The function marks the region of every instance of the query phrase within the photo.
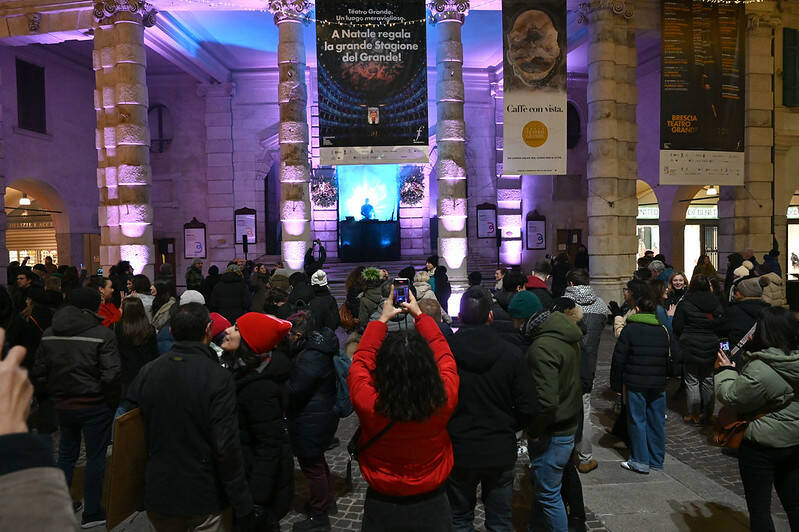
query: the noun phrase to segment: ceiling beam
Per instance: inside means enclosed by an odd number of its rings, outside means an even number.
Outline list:
[[[184,71],[202,82],[224,82],[229,81],[231,73],[228,67],[202,47],[198,40],[172,13],[160,12],[157,17],[157,24],[145,31],[145,42],[148,47]]]

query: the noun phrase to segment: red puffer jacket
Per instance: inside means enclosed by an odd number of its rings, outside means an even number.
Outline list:
[[[359,456],[360,469],[369,486],[383,494],[396,497],[410,496],[429,492],[439,487],[448,477],[454,462],[452,445],[447,429],[447,424],[457,404],[458,399],[459,379],[455,361],[448,344],[434,320],[429,316],[422,314],[415,319],[415,327],[427,341],[433,351],[447,395],[447,403],[424,422],[397,422],[379,439]],[[353,359],[348,378],[352,402],[361,424],[361,437],[358,445],[362,445],[388,425],[390,419],[374,411],[378,395],[372,375],[376,365],[376,357],[388,330],[386,325],[379,321],[372,321],[366,329]]]

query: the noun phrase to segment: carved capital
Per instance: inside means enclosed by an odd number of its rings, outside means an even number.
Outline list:
[[[606,10],[617,16],[621,17],[626,20],[630,20],[635,16],[633,0],[595,0],[592,2],[583,2],[578,5],[578,24],[587,24],[591,21],[590,17],[591,13],[603,10]]]
[[[774,28],[781,27],[783,23],[781,18],[778,16],[767,16],[756,14],[747,14],[747,30],[751,32],[757,30],[762,27]]]
[[[311,1],[305,0],[269,0],[268,5],[268,10],[274,14],[274,21],[276,25],[287,21],[303,22],[307,21],[307,17],[312,7]]]
[[[27,15],[29,33],[36,33],[40,31],[41,26],[42,14],[40,13],[31,13]]]
[[[127,12],[140,15],[142,18],[142,24],[146,27],[153,27],[156,23],[157,10],[149,3],[142,0],[102,0],[94,3],[94,15],[95,19],[98,23],[102,23],[119,12]]]
[[[432,0],[428,2],[427,6],[431,13],[431,19],[433,23],[444,21],[455,21],[463,23],[469,12],[470,4],[470,0]]]

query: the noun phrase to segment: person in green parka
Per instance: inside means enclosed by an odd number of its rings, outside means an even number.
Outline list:
[[[733,408],[742,416],[755,419],[748,426],[739,450],[739,468],[750,518],[750,528],[754,531],[775,531],[771,515],[771,494],[773,485],[788,516],[791,530],[799,530],[799,318],[784,308],[773,307],[765,309],[757,324],[754,336],[755,343],[760,349],[754,352],[748,352],[742,357],[740,375],[735,366],[721,350],[718,354],[715,384],[716,395],[720,402]]]

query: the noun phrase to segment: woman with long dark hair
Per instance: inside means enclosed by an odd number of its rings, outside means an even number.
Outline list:
[[[445,490],[445,482],[452,468],[454,460],[447,424],[457,404],[459,380],[455,361],[448,344],[434,320],[421,312],[414,296],[400,308],[393,306],[393,290],[379,319],[369,323],[354,356],[348,379],[352,402],[361,424],[359,463],[362,474],[369,486],[364,507],[362,530],[366,532],[385,530],[388,522],[395,530],[439,532],[452,530],[450,509]],[[387,323],[403,311],[408,313],[415,319],[415,330],[387,334]]]
[[[683,419],[687,424],[696,425],[710,422],[714,408],[713,381],[713,366],[718,348],[719,338],[715,330],[722,324],[723,313],[721,304],[712,291],[709,279],[700,273],[692,277],[687,293],[677,307],[673,321],[673,330],[678,338],[684,364],[686,395],[686,414]]]
[[[799,319],[787,309],[776,307],[765,309],[757,324],[754,341],[760,350],[745,353],[742,358],[740,375],[722,350],[717,353],[718,370],[715,377],[715,385],[719,401],[731,407],[739,413],[754,420],[747,427],[739,451],[739,468],[750,518],[750,528],[754,531],[775,531],[771,515],[771,494],[774,487],[787,514],[791,530],[799,530],[799,432],[799,403],[796,395],[799,388]]]
[[[339,422],[338,414],[334,411],[337,389],[337,376],[332,357],[339,352],[339,342],[334,332],[328,328],[317,329],[311,314],[307,312],[299,312],[289,317],[292,326],[288,338],[288,350],[292,359],[291,373],[288,380],[289,404],[289,433],[293,451],[308,482],[310,494],[310,511],[307,520],[295,524],[294,530],[330,530],[329,515],[337,513],[335,498],[330,485],[330,472],[324,453],[333,441]]]
[[[246,474],[253,500],[257,530],[267,532],[280,531],[279,522],[289,511],[293,495],[293,461],[286,420],[288,405],[288,394],[286,384],[292,366],[286,354],[275,348],[291,328],[291,323],[264,314],[251,312],[241,316],[234,326],[227,328],[221,347],[225,352],[225,357],[236,378],[238,422]]]
[[[152,324],[158,332],[163,327],[170,322],[170,313],[172,306],[176,304],[177,298],[176,289],[174,283],[169,279],[160,278],[155,280],[154,285],[155,293],[151,308]]]
[[[156,332],[153,326],[147,318],[142,301],[136,297],[126,297],[122,302],[120,320],[113,324],[113,329],[116,335],[121,363],[121,369],[120,380],[122,388],[122,393],[121,397],[125,398],[125,391],[127,387],[133,380],[143,366],[159,356],[156,340]]]

